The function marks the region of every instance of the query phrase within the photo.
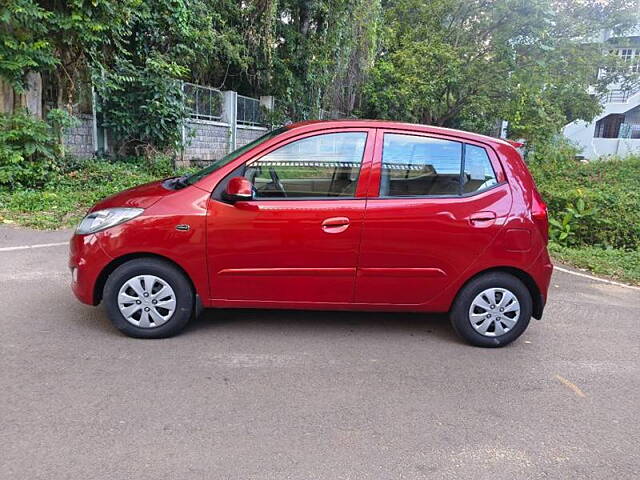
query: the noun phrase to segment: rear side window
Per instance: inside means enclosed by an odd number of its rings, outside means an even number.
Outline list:
[[[485,148],[467,144],[465,147],[465,156],[463,180],[463,193],[471,193],[489,188],[497,184],[496,176]]]
[[[460,180],[462,149],[462,143],[441,139],[401,134],[384,134],[380,196],[398,197],[405,196],[448,195],[458,195],[460,191]]]
[[[405,134],[385,134],[383,144],[380,196],[389,197],[418,196],[458,196],[483,190],[497,184],[496,177],[486,150],[477,146],[449,140]]]

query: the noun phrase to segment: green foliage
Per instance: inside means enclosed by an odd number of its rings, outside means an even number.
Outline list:
[[[0,186],[9,187],[39,187],[45,184],[58,169],[57,159],[62,153],[56,130],[52,125],[31,116],[23,110],[12,115],[0,114]]]
[[[104,114],[104,125],[111,129],[121,154],[155,155],[159,151],[166,151],[178,149],[181,143],[180,125],[186,115],[179,79],[187,76],[190,66],[199,64],[200,60],[210,54],[214,44],[214,32],[211,27],[212,19],[203,1],[171,0],[153,0],[138,5],[132,15],[127,32],[121,36],[121,49],[102,59],[99,69],[95,71],[94,82],[102,100],[99,107]]]
[[[587,43],[594,33],[614,24],[619,27],[637,22],[637,2],[578,0],[559,2],[551,0],[429,0],[389,0],[385,4],[381,47],[364,89],[367,116],[402,120],[489,132],[499,118],[510,121],[510,136],[526,138],[531,146],[547,142],[568,122],[579,118],[590,120],[600,109],[597,98],[587,93],[587,87],[593,85],[600,90],[613,79],[631,75],[605,55],[601,45]],[[608,65],[607,74],[598,80],[594,77],[598,67]]]
[[[562,158],[558,156],[546,162],[540,157],[541,153],[537,152],[538,158],[529,164],[535,178],[538,188],[548,205],[552,222],[551,237],[556,243],[566,246],[594,246],[602,248],[613,248],[634,251],[640,249],[640,157],[631,157],[623,160],[617,159],[580,163],[572,156]]]
[[[62,2],[27,0],[6,0],[0,8],[0,75],[18,91],[22,90],[24,79],[28,71],[52,71],[58,82],[58,86],[62,91],[67,108],[70,112],[75,99],[78,85],[89,64],[94,63],[107,54],[121,49],[121,41],[132,13],[141,4],[140,0],[124,0],[116,2],[109,0],[74,0]]]
[[[320,109],[337,110],[350,113],[359,107],[362,83],[372,63],[377,43],[380,8],[380,0],[282,0],[265,2],[268,6],[261,10],[259,1],[248,2],[249,7],[237,16],[240,27],[250,32],[255,31],[254,22],[262,22],[269,27],[259,31],[262,55],[253,59],[252,40],[247,43],[246,69],[237,80],[225,74],[226,84],[241,91],[257,94],[268,92],[278,98],[288,115],[298,118],[308,118],[317,114]]]
[[[28,70],[38,70],[52,67],[58,63],[53,51],[51,43],[47,38],[47,24],[51,18],[51,13],[40,6],[34,0],[12,0],[3,3],[0,9],[0,76],[18,91],[22,91],[24,76]]]
[[[578,198],[575,205],[569,204],[564,211],[555,214],[549,219],[550,227],[550,240],[559,244],[559,245],[566,246],[574,245],[579,238],[584,238],[584,231],[587,227],[590,218],[597,214],[596,208],[587,208],[583,198]]]
[[[159,151],[178,149],[181,145],[181,134],[180,125],[186,115],[180,83],[158,73],[158,69],[143,67],[139,70],[131,66],[130,76],[123,75],[127,67],[122,67],[119,71],[106,74],[100,88],[103,100],[99,109],[105,114],[104,126],[109,128],[117,145],[119,154],[129,154],[153,156]]]
[[[576,161],[576,149],[565,141],[555,141],[539,146],[529,154],[529,167],[535,178],[539,190],[548,205],[550,217],[550,248],[555,258],[579,267],[634,283],[640,283],[640,156],[624,159],[610,159],[584,163]]]
[[[185,171],[174,172],[171,161],[166,157],[160,157],[151,163],[139,158],[127,158],[122,161],[110,162],[103,160],[80,160],[67,156],[61,163],[61,168],[42,188],[36,189],[28,188],[8,189],[0,187],[0,220],[11,221],[28,227],[55,229],[74,226],[85,213],[88,208],[101,199],[127,188],[152,181],[184,173]]]
[[[316,118],[321,109],[359,115],[447,126],[489,133],[501,118],[510,121],[510,136],[525,138],[532,148],[547,144],[565,123],[580,118],[588,120],[599,112],[598,100],[586,90],[589,85],[599,92],[612,81],[625,85],[639,80],[621,60],[605,53],[601,44],[588,43],[595,32],[610,28],[618,34],[638,20],[638,0],[383,0],[72,0],[61,2],[34,0],[5,0],[0,8],[0,76],[19,90],[29,70],[52,72],[60,89],[58,100],[68,111],[77,110],[82,91],[90,77],[102,100],[99,106],[121,154],[144,154],[153,157],[157,151],[168,152],[181,146],[180,125],[186,115],[176,80],[186,80],[255,96],[269,93],[279,99],[278,119]],[[605,67],[597,77],[597,67]]]

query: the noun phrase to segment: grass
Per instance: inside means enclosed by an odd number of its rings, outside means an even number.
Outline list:
[[[550,250],[552,255],[555,260],[583,269],[586,269],[597,275],[602,275],[628,283],[640,285],[640,251],[626,251],[618,249],[606,249],[592,246],[574,247],[565,247],[555,244],[550,244]]]
[[[165,161],[149,165],[142,162],[112,162],[91,160],[82,162],[60,174],[41,189],[0,190],[0,223],[14,223],[18,225],[39,229],[60,229],[75,226],[93,204],[104,198],[127,188],[183,173],[174,171],[170,163]]]

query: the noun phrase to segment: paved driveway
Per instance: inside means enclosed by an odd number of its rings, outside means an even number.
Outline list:
[[[515,479],[562,478],[627,479],[640,478],[640,292],[560,273],[554,275],[549,306],[542,322],[534,321],[521,339],[505,349],[491,350],[468,347],[457,340],[444,317],[406,314],[252,311],[209,311],[178,338],[156,341],[127,339],[110,326],[103,309],[84,306],[75,301],[68,287],[67,247],[55,246],[40,249],[0,251],[0,479],[330,479]],[[0,248],[26,244],[56,243],[68,239],[68,233],[0,229]]]

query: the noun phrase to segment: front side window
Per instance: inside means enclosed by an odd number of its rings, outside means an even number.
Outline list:
[[[354,197],[367,137],[367,132],[340,132],[313,136],[294,141],[273,151],[247,166],[244,176],[255,186],[255,198],[305,198],[328,197]]]
[[[462,151],[462,143],[442,139],[402,134],[384,134],[380,195],[390,197],[415,196],[460,195],[460,182]]]

